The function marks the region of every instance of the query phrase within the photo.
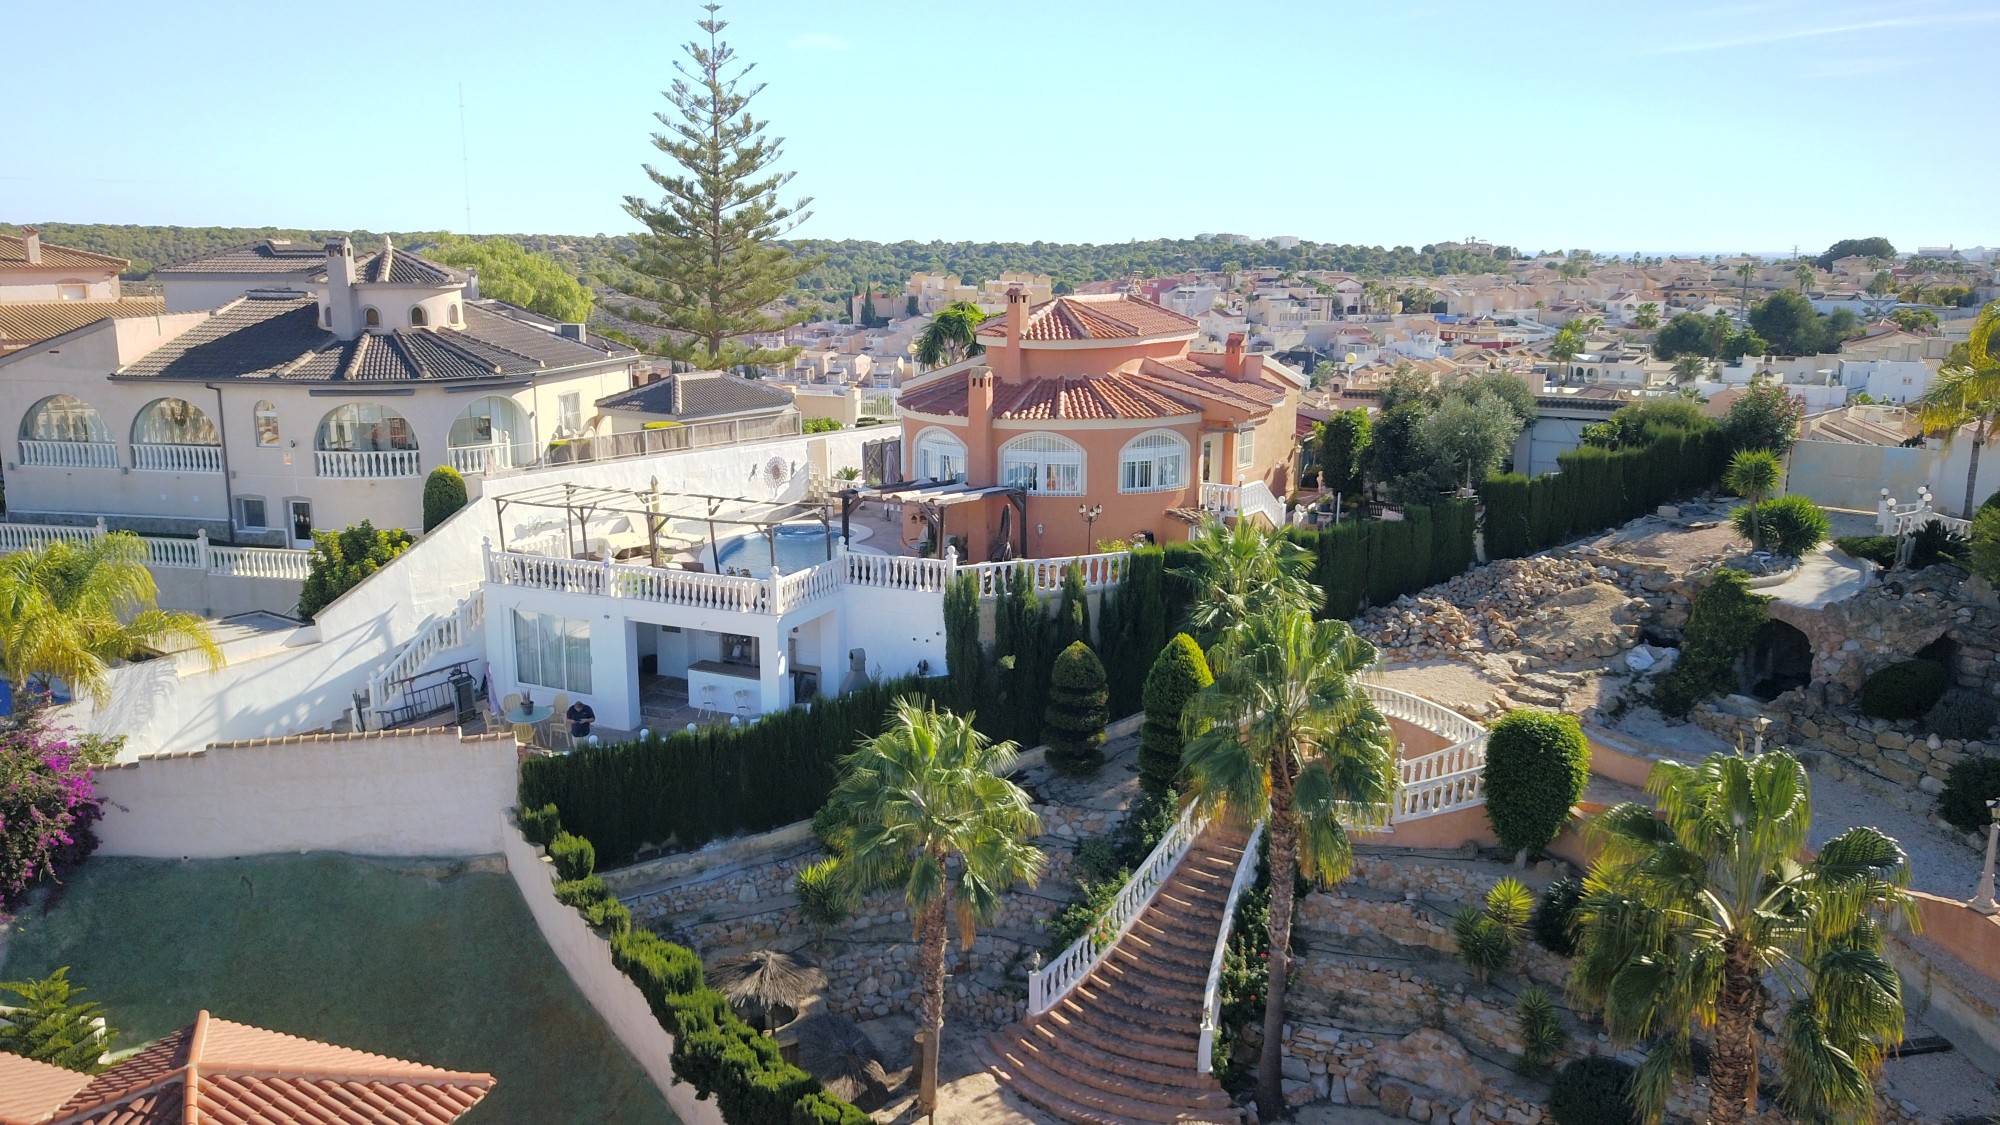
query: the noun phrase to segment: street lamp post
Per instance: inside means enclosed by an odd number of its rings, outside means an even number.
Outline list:
[[[1976,912],[1990,916],[2000,912],[2000,907],[1995,900],[1995,862],[1996,840],[2000,840],[2000,797],[1986,802],[1990,812],[1990,819],[1984,865],[1976,896],[1968,905]]]
[[[1085,555],[1094,551],[1094,523],[1103,511],[1102,505],[1080,504],[1078,510],[1081,517],[1085,519],[1087,527]]]

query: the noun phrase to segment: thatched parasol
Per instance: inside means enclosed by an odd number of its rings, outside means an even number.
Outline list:
[[[791,1021],[805,1003],[824,989],[827,980],[814,962],[790,953],[773,950],[757,950],[722,958],[705,973],[708,985],[725,995],[738,1016],[764,1032]]]
[[[787,1027],[783,1035],[796,1043],[798,1065],[823,1083],[830,1093],[867,1111],[878,1108],[888,1097],[890,1080],[873,1043],[853,1020],[837,1014],[818,1011]]]

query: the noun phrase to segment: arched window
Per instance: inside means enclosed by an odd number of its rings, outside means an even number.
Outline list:
[[[1001,482],[1005,485],[1053,495],[1080,495],[1084,490],[1085,462],[1083,449],[1073,441],[1054,433],[1031,433],[1008,442],[1001,450]]]
[[[427,316],[422,306],[417,305],[410,308],[409,317],[411,326],[425,326],[427,322]]]
[[[370,307],[364,308],[364,325],[370,327],[378,327],[380,324],[380,315],[377,309]]]
[[[273,403],[267,400],[260,400],[255,404],[254,415],[257,444],[262,447],[275,447],[280,444],[281,436],[276,407]]]
[[[211,419],[199,408],[180,398],[162,398],[153,401],[140,411],[133,425],[132,440],[135,444],[217,446],[221,444],[218,430]]]
[[[117,468],[116,447],[110,431],[97,410],[79,399],[68,395],[54,395],[41,400],[24,416],[20,429],[22,465],[68,468]]]
[[[389,407],[372,402],[342,404],[328,412],[320,423],[315,439],[315,448],[320,451],[364,452],[377,451],[413,451],[419,448],[413,430],[405,418]]]
[[[461,473],[481,473],[493,468],[511,468],[533,459],[533,434],[520,407],[509,398],[487,395],[463,408],[451,427],[448,439],[452,465]]]
[[[1124,446],[1120,454],[1120,492],[1137,493],[1173,490],[1185,487],[1188,479],[1189,448],[1186,439],[1172,430],[1152,430],[1135,437]]]
[[[453,303],[448,306],[447,311],[447,323],[455,326],[461,324],[459,304]]]
[[[923,431],[917,439],[913,461],[915,479],[922,481],[964,480],[966,473],[966,447],[960,439],[944,430],[935,427]]]

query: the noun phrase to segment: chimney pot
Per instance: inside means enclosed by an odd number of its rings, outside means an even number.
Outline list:
[[[26,262],[31,265],[39,265],[42,261],[42,252],[40,236],[38,229],[33,227],[24,227],[21,232],[24,254]]]
[[[1227,335],[1225,347],[1225,373],[1229,378],[1241,380],[1244,376],[1246,352],[1244,333],[1234,332]]]

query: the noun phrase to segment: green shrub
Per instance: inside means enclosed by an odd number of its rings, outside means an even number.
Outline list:
[[[1079,881],[1077,897],[1049,920],[1045,926],[1050,940],[1048,956],[1056,956],[1092,929],[1099,917],[1123,889],[1123,879],[1114,878],[1100,883]]]
[[[855,898],[850,881],[844,876],[839,858],[828,858],[806,866],[798,871],[794,879],[794,891],[798,901],[801,918],[815,930],[816,940],[823,942],[829,929],[846,921],[851,913]]]
[[[1940,738],[1966,740],[1983,740],[1993,728],[1999,716],[1992,698],[1977,691],[1949,688],[1925,714],[1925,726]]]
[[[1986,802],[2000,797],[2000,757],[1989,756],[1964,757],[1949,770],[1938,803],[1939,815],[1953,826],[1968,832],[1985,832],[1993,819]]]
[[[1582,896],[1582,883],[1574,877],[1564,876],[1551,882],[1540,897],[1531,920],[1531,929],[1535,940],[1545,948],[1564,956],[1573,956],[1576,946],[1575,915]]]
[[[837,857],[845,855],[852,836],[852,825],[848,822],[846,810],[829,802],[814,812],[811,818],[811,831],[816,840],[829,855]]]
[[[589,840],[565,831],[558,831],[548,845],[548,853],[560,880],[566,881],[579,880],[591,875],[595,866],[595,849]]]
[[[1515,709],[1496,722],[1489,733],[1484,780],[1486,812],[1498,838],[1509,850],[1539,853],[1566,824],[1588,781],[1590,750],[1578,719],[1574,715]]]
[[[1513,937],[1496,921],[1479,907],[1465,906],[1458,910],[1453,919],[1451,931],[1460,959],[1483,985],[1492,972],[1504,969],[1512,963],[1515,947]]]
[[[614,964],[622,973],[635,981],[647,996],[688,993],[701,989],[704,983],[702,963],[690,949],[668,942],[649,931],[635,930],[613,939],[611,945]]]
[[[1835,546],[1851,557],[1868,560],[1884,568],[1892,567],[1896,560],[1896,537],[1884,535],[1846,536],[1835,539]]]
[[[980,634],[980,613],[978,585],[974,572],[967,570],[956,575],[947,586],[944,599],[944,616],[946,635],[946,656],[952,708],[961,713],[975,713],[984,705],[986,674],[984,650]]]
[[[1200,647],[1187,633],[1177,633],[1162,649],[1147,675],[1143,690],[1144,721],[1141,731],[1141,746],[1138,758],[1141,788],[1151,794],[1173,788],[1181,770],[1184,741],[1181,716],[1192,697],[1214,680]]]
[[[539,807],[522,809],[517,816],[523,836],[531,843],[546,848],[560,828],[558,812],[554,804],[545,804]]]
[[[1590,1056],[1572,1061],[1559,1070],[1551,1086],[1549,1108],[1554,1125],[1638,1125],[1640,1118],[1629,1097],[1636,1068],[1617,1059],[1606,1056]]]
[[[406,550],[414,541],[407,531],[400,529],[377,530],[368,520],[338,531],[313,533],[313,546],[308,560],[309,574],[302,585],[297,616],[310,620],[321,610]]]
[[[1664,714],[1686,717],[1700,699],[1732,689],[1735,683],[1735,662],[1767,618],[1766,604],[1770,598],[1749,591],[1747,576],[1738,570],[1720,569],[1694,598],[1688,623],[1683,631],[1681,656],[1655,689],[1655,703]]]
[[[1092,837],[1078,842],[1074,850],[1078,881],[1096,883],[1112,881],[1122,882],[1128,865],[1121,861],[1118,848],[1112,839],[1104,837]]]
[[[1928,521],[1910,534],[1911,548],[1909,565],[1911,569],[1921,569],[1942,562],[1956,563],[1967,558],[1970,553],[1970,542],[1967,536],[1955,532],[1939,521]]]
[[[1863,713],[1872,717],[1894,720],[1914,719],[1923,715],[1941,699],[1950,684],[1950,672],[1938,661],[1917,659],[1898,662],[1879,669],[1864,681],[1860,704]]]
[[[469,497],[464,479],[454,467],[441,464],[431,472],[426,480],[422,496],[423,512],[423,531],[428,533],[452,515],[467,505]]]
[[[621,934],[630,931],[632,924],[632,918],[628,909],[614,897],[605,897],[587,903],[579,907],[579,912],[588,925],[600,932],[609,935]]]
[[[1555,1002],[1546,990],[1538,986],[1523,988],[1517,998],[1516,1011],[1517,1026],[1523,1043],[1523,1060],[1530,1069],[1539,1070],[1547,1066],[1567,1045],[1569,1037]]]
[[[1780,556],[1801,557],[1825,541],[1831,529],[1830,520],[1822,509],[1809,498],[1798,494],[1790,494],[1756,504],[1739,506],[1732,514],[1732,520],[1738,532],[1747,539],[1751,537],[1753,512],[1761,522],[1764,548]]]
[[[843,428],[842,423],[835,419],[829,418],[812,418],[804,420],[801,427],[802,434],[814,434],[837,431]]]
[[[1993,507],[1995,497],[1990,497],[1973,519],[1970,530],[1967,557],[1969,569],[1989,582],[2000,586],[2000,507]]]
[[[1108,691],[1103,663],[1083,640],[1075,640],[1059,654],[1052,671],[1043,727],[1050,765],[1068,776],[1092,773],[1103,763],[1102,745],[1108,720]]]

